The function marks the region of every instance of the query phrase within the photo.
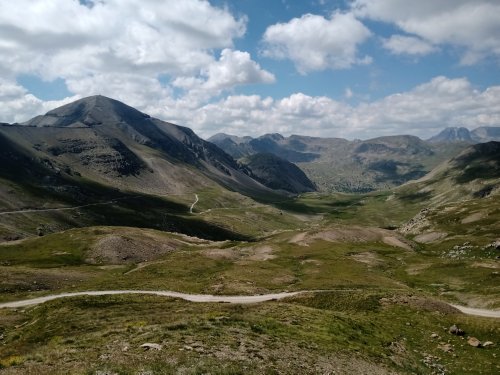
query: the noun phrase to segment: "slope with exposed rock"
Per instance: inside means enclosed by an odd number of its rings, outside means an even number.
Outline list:
[[[220,185],[248,194],[266,194],[270,192],[265,186],[254,180],[227,154],[214,145],[199,138],[192,130],[155,119],[135,109],[115,100],[101,96],[92,96],[74,102],[53,110],[42,116],[38,116],[22,124],[0,126],[0,134],[22,146],[35,156],[48,161],[57,169],[117,188],[145,193],[161,194],[185,192],[200,188]]]

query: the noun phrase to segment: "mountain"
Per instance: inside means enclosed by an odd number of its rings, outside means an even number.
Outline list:
[[[428,141],[432,143],[447,142],[473,142],[471,134],[467,128],[461,127],[447,127],[438,134],[430,138]]]
[[[249,205],[253,200],[240,195],[271,200],[281,199],[291,194],[283,190],[272,190],[263,178],[255,179],[251,171],[215,145],[199,138],[192,130],[153,118],[121,102],[101,96],[92,96],[71,103],[34,118],[22,124],[0,124],[0,242],[56,232],[70,228],[103,225],[145,227],[183,233],[209,239],[248,239],[247,235],[224,223],[213,222],[208,218],[189,214],[195,192],[208,204],[212,194],[219,198],[212,204],[222,206],[230,204]]]
[[[192,191],[206,187],[221,186],[247,194],[270,194],[269,189],[250,177],[247,171],[239,166],[232,157],[214,145],[199,138],[192,130],[153,118],[121,102],[102,96],[92,96],[74,102],[53,110],[44,115],[36,117],[22,124],[0,126],[0,134],[28,150],[36,157],[50,161],[52,166],[71,175],[76,175],[93,181],[120,189],[155,194],[172,194]]]
[[[228,153],[238,159],[261,152],[270,153],[296,164],[321,191],[362,192],[391,188],[402,184],[410,180],[422,177],[442,161],[446,160],[460,152],[467,144],[461,143],[432,144],[413,136],[402,135],[398,136],[380,137],[363,141],[359,140],[351,141],[339,138],[323,138],[294,135],[287,137],[277,134],[267,134],[254,139],[236,137],[222,134],[216,136],[209,139]]]
[[[480,127],[475,129],[471,132],[471,136],[473,141],[478,143],[482,143],[492,141],[500,141],[500,127]]]
[[[298,193],[311,192],[316,190],[314,183],[312,183],[302,170],[294,164],[275,155],[270,153],[257,153],[244,158],[240,161],[251,171],[253,176],[264,185],[272,189],[283,190],[293,193]]]
[[[434,143],[466,142],[469,143],[483,143],[491,141],[500,141],[500,127],[479,127],[471,131],[466,128],[462,127],[448,127],[443,130],[438,134],[428,139],[429,142]]]
[[[434,205],[452,201],[469,200],[473,198],[482,198],[500,194],[500,142],[492,141],[470,146],[453,158],[440,164],[424,177],[418,180],[409,183],[399,189],[400,195],[416,199],[428,201]]]

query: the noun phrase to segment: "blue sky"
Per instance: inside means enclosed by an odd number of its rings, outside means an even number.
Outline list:
[[[336,137],[363,138],[394,134],[413,134],[425,138],[448,126],[500,126],[500,2],[493,0],[422,0],[417,2],[408,0],[186,0],[180,1],[128,0],[0,0],[0,122],[19,122],[81,97],[103,94],[123,101],[161,119],[191,127],[204,138],[218,132],[255,136],[270,132]]]

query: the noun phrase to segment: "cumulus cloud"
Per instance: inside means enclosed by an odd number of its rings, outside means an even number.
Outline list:
[[[405,32],[421,39],[430,45],[450,45],[462,48],[461,64],[473,64],[485,57],[492,56],[498,59],[500,55],[500,23],[497,18],[500,13],[500,3],[496,0],[429,0],[411,1],[389,0],[355,0],[352,5],[352,10],[357,17],[366,18],[394,24]],[[406,46],[406,54],[414,48],[408,43],[399,43],[398,47],[402,52]],[[398,39],[392,41],[393,46]]]
[[[63,105],[80,98],[79,96],[72,96],[59,101],[42,101],[31,94],[23,87],[14,82],[0,78],[0,101],[2,104],[0,107],[0,122],[22,122],[34,116],[48,111],[59,106]]]
[[[439,76],[406,92],[394,94],[370,103],[364,103],[354,106],[325,97],[314,97],[299,93],[277,100],[255,96],[231,96],[216,103],[205,105],[194,111],[190,117],[186,119],[187,123],[203,135],[207,136],[220,131],[235,134],[261,135],[265,133],[280,132],[284,134],[303,134],[310,135],[355,138],[364,138],[395,134],[412,134],[426,138],[449,126],[464,126],[472,129],[481,126],[497,126],[500,122],[500,86],[492,86],[483,91],[475,89],[466,78],[451,79]]]
[[[371,34],[367,28],[350,13],[333,13],[330,19],[317,15],[307,14],[299,18],[295,18],[286,23],[280,23],[269,26],[265,32],[263,38],[264,47],[262,52],[264,56],[276,59],[291,59],[300,73],[305,74],[311,71],[330,69],[345,69],[357,64],[366,64],[371,62],[371,58],[367,56],[360,58],[357,53],[359,45],[369,38]]]
[[[415,37],[399,35],[394,35],[389,38],[383,40],[383,46],[394,54],[399,55],[403,54],[414,55],[426,55],[430,53],[434,52],[438,49],[431,44],[419,38]]]
[[[230,49],[224,49],[221,53],[220,59],[216,61],[211,62],[206,68],[202,69],[199,77],[190,76],[186,77],[182,76],[177,78],[172,82],[173,86],[184,89],[188,92],[189,99],[198,102],[201,100],[205,100],[214,95],[218,95],[224,90],[230,89],[236,86],[240,85],[262,83],[271,83],[275,82],[275,76],[271,73],[261,68],[259,64],[252,60],[249,53],[240,51],[234,51]]]
[[[132,69],[146,73],[160,71],[174,73],[196,71],[212,60],[211,49],[231,47],[234,38],[240,37],[245,33],[246,18],[235,19],[228,11],[211,6],[207,1],[198,0],[166,1],[145,0],[138,3],[132,0],[105,0],[92,2],[90,7],[75,0],[18,0],[14,2],[0,1],[0,55],[7,57],[0,62],[14,73],[27,72],[39,74],[45,78],[68,77],[96,71],[128,71]]]

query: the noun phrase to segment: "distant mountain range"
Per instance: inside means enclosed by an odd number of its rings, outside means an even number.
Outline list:
[[[500,140],[500,127],[482,127],[471,131],[465,128],[447,128],[437,135],[426,141],[407,135],[380,137],[372,139],[351,141],[339,138],[323,138],[294,135],[287,137],[277,134],[267,134],[256,138],[248,137],[241,137],[219,133],[208,139],[235,158],[244,162],[245,158],[262,153],[271,153],[300,167],[320,191],[364,192],[395,187],[409,181],[423,176],[440,163],[456,155],[470,144]]]
[[[205,141],[199,137],[190,129],[153,118],[121,102],[99,95],[81,99],[34,118],[22,124],[0,124],[0,140],[3,144],[3,162],[10,165],[0,170],[0,177],[14,182],[16,175],[23,175],[26,181],[39,186],[57,185],[56,180],[67,179],[78,185],[82,181],[91,182],[115,189],[146,194],[180,194],[206,188],[220,187],[255,197],[289,193],[296,194],[315,190],[328,191],[361,192],[390,188],[423,176],[438,164],[456,155],[471,143],[500,139],[500,128],[482,127],[470,132],[464,128],[449,128],[427,141],[405,135],[351,141],[339,138],[322,138],[293,135],[287,138],[279,134],[267,134],[257,138],[218,134]]]
[[[500,127],[480,127],[470,131],[466,128],[462,127],[450,127],[446,128],[438,134],[427,140],[432,143],[453,142],[458,142],[481,143],[492,141],[500,141]]]

